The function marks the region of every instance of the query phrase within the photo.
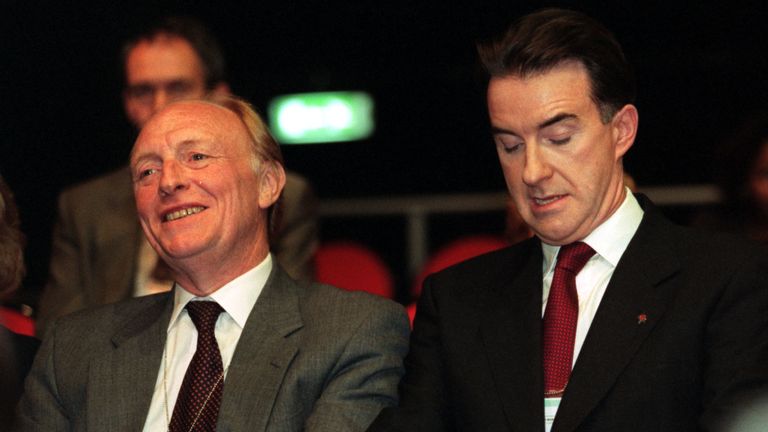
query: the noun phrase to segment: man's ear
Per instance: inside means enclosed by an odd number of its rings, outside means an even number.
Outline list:
[[[615,114],[612,120],[612,130],[615,147],[615,158],[620,160],[633,144],[635,140],[638,128],[639,119],[637,110],[635,106],[631,104],[627,104]]]
[[[283,167],[279,162],[273,161],[266,161],[261,164],[259,199],[259,205],[261,209],[266,209],[273,205],[278,200],[286,182],[286,175]]]
[[[213,87],[210,91],[210,95],[215,96],[227,96],[231,95],[231,91],[228,83],[222,81],[213,86]]]

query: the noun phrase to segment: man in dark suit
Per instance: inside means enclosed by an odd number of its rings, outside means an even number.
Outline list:
[[[157,256],[145,241],[135,214],[135,206],[128,167],[123,168],[67,189],[59,197],[57,222],[54,231],[49,280],[42,294],[37,317],[38,334],[42,336],[50,321],[59,316],[86,308],[169,289],[171,284],[162,264],[158,265]],[[229,87],[225,79],[224,57],[216,40],[201,23],[190,18],[170,17],[142,31],[124,45],[123,60],[125,87],[123,98],[127,119],[139,130],[155,112],[173,100],[229,94]],[[282,198],[279,222],[273,234],[271,247],[278,261],[291,276],[302,281],[310,281],[314,274],[314,254],[318,244],[317,201],[308,182],[298,174],[289,172]]]
[[[289,277],[270,253],[268,238],[269,217],[286,181],[279,148],[251,106],[235,99],[208,101],[191,100],[172,103],[157,113],[141,131],[131,155],[131,171],[139,219],[150,244],[170,267],[175,279],[174,291],[141,297],[62,317],[52,324],[27,380],[19,411],[21,431],[191,431],[364,431],[382,408],[397,403],[397,384],[402,375],[409,328],[403,308],[390,300],[315,284],[299,284]]]
[[[472,259],[427,278],[418,306],[398,408],[384,409],[370,431],[650,431],[677,432],[719,429],[764,391],[768,380],[768,268],[765,251],[733,239],[679,227],[666,220],[645,196],[634,196],[623,184],[622,158],[634,142],[638,123],[631,72],[617,41],[602,25],[579,13],[551,8],[521,18],[500,39],[480,48],[481,57],[490,75],[487,97],[493,136],[511,198],[536,237],[503,250]]]

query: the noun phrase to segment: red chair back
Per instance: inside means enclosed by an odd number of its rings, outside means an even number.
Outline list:
[[[506,247],[510,244],[501,237],[489,235],[472,235],[455,240],[437,250],[427,261],[420,272],[415,279],[411,291],[413,298],[417,298],[420,294],[424,279],[429,275],[444,269],[450,266],[482,254]]]
[[[406,306],[405,309],[409,319],[411,329],[413,329],[413,325],[416,312],[417,308],[417,304],[418,303],[414,302]]]
[[[390,269],[377,253],[362,244],[350,241],[338,241],[322,244],[319,248],[315,256],[316,276],[318,281],[352,291],[364,291],[391,299],[395,297],[393,278]]]
[[[2,325],[12,332],[28,336],[35,336],[35,324],[33,319],[22,314],[14,309],[3,306],[0,309],[0,325]]]

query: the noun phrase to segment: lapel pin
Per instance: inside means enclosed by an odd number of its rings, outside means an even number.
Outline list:
[[[638,325],[640,325],[645,324],[647,320],[647,315],[644,313],[642,313],[637,316],[637,320]]]

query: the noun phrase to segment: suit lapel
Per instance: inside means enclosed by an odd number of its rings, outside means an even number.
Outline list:
[[[488,294],[484,300],[481,333],[491,372],[509,424],[521,431],[539,430],[543,424],[543,391],[541,363],[541,347],[540,343],[542,292],[542,255],[539,241],[530,241],[531,247],[523,249],[519,258],[510,258],[510,267],[503,277],[497,279],[499,285],[487,290]],[[523,263],[518,268],[512,267],[515,262]]]
[[[284,377],[298,349],[297,343],[287,336],[295,333],[303,326],[299,306],[299,299],[295,284],[276,263],[268,280],[245,325],[227,374],[217,429],[232,430],[265,431]]]
[[[576,363],[553,426],[553,432],[574,431],[578,426],[606,395],[618,377],[662,316],[673,291],[663,284],[679,270],[679,263],[670,248],[671,238],[665,231],[665,221],[651,209],[647,209],[643,221],[616,268],[592,323]]]
[[[89,418],[94,420],[89,425],[89,429],[122,431],[127,430],[141,430],[146,419],[161,363],[173,301],[172,295],[165,294],[141,299],[148,304],[137,314],[135,309],[123,310],[120,305],[115,305],[115,316],[118,323],[116,332],[112,338],[114,349],[109,355],[94,362],[89,372],[89,382],[94,383],[94,389],[89,395]],[[105,418],[105,413],[119,413]]]

